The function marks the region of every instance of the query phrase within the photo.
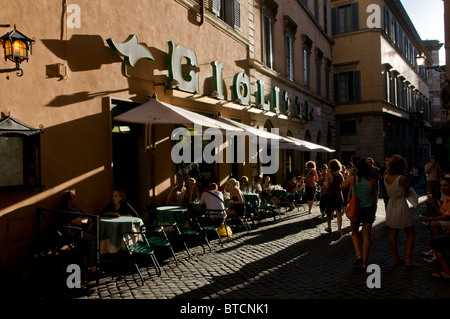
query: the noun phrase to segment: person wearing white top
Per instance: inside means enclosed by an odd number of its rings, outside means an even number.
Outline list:
[[[214,221],[220,222],[224,222],[226,218],[226,214],[224,202],[223,193],[218,190],[218,184],[212,183],[208,191],[203,192],[200,199],[200,206],[204,205],[206,208],[206,215]]]

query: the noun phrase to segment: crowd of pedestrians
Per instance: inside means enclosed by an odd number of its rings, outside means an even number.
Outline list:
[[[337,218],[337,237],[341,237],[342,218],[345,214],[350,197],[355,193],[358,204],[358,215],[357,220],[351,223],[352,241],[355,254],[353,264],[365,269],[369,263],[372,226],[375,220],[379,195],[384,199],[386,215],[386,225],[390,230],[387,240],[391,250],[394,265],[403,264],[408,267],[418,267],[422,265],[413,258],[415,235],[412,214],[408,204],[407,198],[415,195],[413,187],[419,185],[420,175],[420,170],[417,164],[412,163],[409,167],[404,157],[397,155],[385,159],[384,166],[380,168],[376,166],[372,157],[364,158],[354,155],[349,163],[343,165],[335,158],[328,163],[318,166],[312,161],[307,162],[302,176],[306,186],[305,196],[310,210],[315,193],[320,192],[320,210],[327,223],[325,229],[326,233],[332,233],[332,219]],[[421,216],[422,222],[429,224],[430,236],[430,250],[424,253],[427,257],[424,261],[431,262],[438,261],[442,268],[442,272],[431,274],[437,278],[450,281],[450,269],[445,257],[444,252],[450,249],[450,176],[442,172],[438,164],[432,156],[429,163],[424,166],[424,172],[430,217]],[[405,248],[405,258],[399,256],[398,245],[399,231],[405,231],[406,237],[404,244]]]
[[[394,265],[404,265],[408,267],[418,267],[422,265],[413,258],[415,233],[411,211],[406,199],[414,193],[411,188],[419,185],[422,173],[425,178],[430,217],[421,217],[422,221],[430,226],[430,250],[423,253],[428,257],[424,261],[430,262],[439,261],[442,266],[442,271],[432,275],[450,281],[450,272],[443,251],[450,249],[450,177],[443,172],[433,156],[422,171],[416,163],[407,164],[406,159],[399,154],[385,159],[382,167],[378,167],[372,157],[362,158],[354,154],[350,161],[344,165],[337,159],[333,159],[328,163],[317,164],[311,160],[306,163],[302,174],[289,174],[284,187],[289,194],[301,194],[301,199],[311,213],[314,202],[318,201],[323,220],[326,220],[325,233],[333,234],[332,221],[336,217],[337,225],[336,234],[339,239],[342,235],[342,222],[352,195],[356,195],[358,206],[357,220],[351,222],[351,236],[355,255],[353,264],[364,269],[368,266],[370,259],[371,236],[372,226],[375,221],[379,196],[383,198],[386,214],[385,222],[390,231],[386,242],[391,250]],[[228,215],[242,214],[243,205],[242,192],[250,191],[262,195],[273,187],[270,176],[255,176],[252,181],[244,175],[239,179],[229,178],[225,190],[231,194],[232,207],[226,211]],[[195,182],[193,178],[183,190],[181,180],[167,200],[175,199],[188,201],[199,198],[199,193],[191,190]],[[400,256],[398,248],[399,234],[403,230],[407,237],[403,244],[405,248],[405,257]],[[293,209],[292,202],[288,211]]]

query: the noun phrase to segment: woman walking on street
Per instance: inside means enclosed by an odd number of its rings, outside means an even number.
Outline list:
[[[312,208],[316,191],[317,182],[319,181],[319,177],[317,172],[316,169],[316,165],[314,161],[309,161],[305,164],[306,168],[302,176],[304,178],[305,188],[305,193],[304,195],[307,201],[309,212],[310,214]]]
[[[336,211],[337,221],[337,226],[338,238],[342,237],[341,236],[342,216],[342,211],[343,195],[340,186],[344,179],[340,171],[342,167],[340,163],[337,159],[332,159],[329,164],[330,171],[325,175],[325,180],[324,184],[325,190],[325,207],[327,218],[327,228],[324,230],[331,234],[331,221],[332,221],[334,212]]]
[[[367,261],[370,249],[370,240],[372,225],[375,220],[375,210],[377,199],[376,182],[372,177],[371,171],[369,166],[364,159],[357,161],[356,168],[356,177],[351,179],[351,185],[350,192],[353,187],[358,201],[358,214],[356,222],[351,222],[352,240],[356,256],[353,263],[355,265],[361,264],[363,269],[367,269]],[[359,227],[362,226],[361,232],[362,236],[362,256],[361,253],[361,243]]]
[[[388,163],[386,176],[384,178],[384,183],[389,196],[389,200],[386,211],[386,225],[390,227],[389,242],[394,260],[394,265],[402,264],[404,263],[408,266],[421,266],[412,259],[413,246],[414,247],[415,234],[411,212],[406,200],[409,193],[409,184],[406,176],[407,170],[407,164],[405,159],[399,155],[393,155],[390,159]],[[402,260],[398,254],[397,244],[398,234],[400,229],[405,229],[406,233],[406,261]]]

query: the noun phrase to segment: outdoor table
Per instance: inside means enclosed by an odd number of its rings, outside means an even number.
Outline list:
[[[142,219],[136,217],[126,216],[121,216],[116,218],[100,218],[99,230],[100,246],[100,254],[111,253],[117,253],[123,246],[123,232],[139,232],[142,225],[144,225]],[[140,236],[137,235],[133,236],[128,234],[128,239],[130,244],[134,243],[140,239]]]
[[[175,222],[179,228],[183,227],[187,220],[188,208],[180,206],[161,206],[156,208],[155,225],[162,225],[166,224],[170,225]]]
[[[272,192],[271,193],[273,197],[275,197],[282,198],[286,196],[286,190],[284,189],[274,189],[270,191]]]

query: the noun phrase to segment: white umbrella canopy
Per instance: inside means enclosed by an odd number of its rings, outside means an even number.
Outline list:
[[[321,145],[310,142],[296,138],[292,137],[284,137],[285,141],[293,143],[301,150],[305,148],[308,150],[312,151],[321,152],[335,152],[335,150],[326,147]]]
[[[231,131],[236,131],[243,132],[243,129],[233,126],[199,114],[158,100],[154,98],[150,98],[148,101],[126,112],[114,117],[114,120],[130,123],[147,124],[180,124],[182,125],[195,124],[211,128],[214,128]]]

